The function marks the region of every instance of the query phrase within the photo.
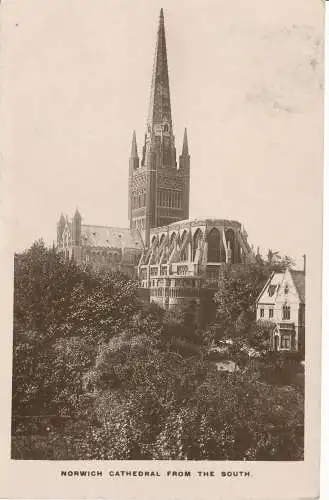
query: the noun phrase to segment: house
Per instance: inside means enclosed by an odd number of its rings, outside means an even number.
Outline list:
[[[256,302],[257,320],[273,322],[276,325],[273,331],[273,335],[271,341],[272,349],[278,351],[303,351],[305,347],[305,270],[299,270],[287,269],[283,272],[274,272],[265,285]]]

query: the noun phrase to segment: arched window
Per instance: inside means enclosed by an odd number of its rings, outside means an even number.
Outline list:
[[[183,262],[187,261],[188,259],[188,248],[186,244],[185,244],[187,236],[187,232],[185,229],[181,237],[181,243],[182,247],[184,247],[181,253],[180,257],[180,261]]]
[[[282,309],[282,319],[285,320],[290,320],[290,306],[284,305]]]
[[[170,237],[170,244],[174,244],[173,243],[176,239],[176,234],[177,233],[173,232]]]
[[[202,238],[202,233],[200,229],[196,229],[198,230],[194,233],[193,239],[192,258],[193,262],[195,260],[196,252],[198,248],[200,245]]]
[[[207,258],[208,262],[220,262],[220,234],[218,228],[214,228],[209,232],[208,237],[208,256]]]
[[[236,238],[233,230],[228,228],[225,232],[225,234],[227,245],[230,248],[231,252],[231,262],[234,263],[238,263],[239,261],[239,246],[236,240]]]

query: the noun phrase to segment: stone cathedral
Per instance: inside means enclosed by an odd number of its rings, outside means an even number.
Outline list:
[[[71,220],[62,214],[57,225],[57,249],[67,258],[73,258],[79,263],[89,264],[96,270],[106,269],[123,272],[138,280],[141,288],[147,291],[151,301],[167,308],[191,300],[199,301],[203,289],[215,286],[223,266],[239,265],[253,260],[254,256],[247,240],[247,234],[239,221],[219,219],[189,219],[190,161],[187,132],[185,128],[180,155],[177,160],[171,105],[164,18],[161,8],[155,50],[149,107],[144,142],[141,155],[139,157],[135,131],[133,135],[129,161],[128,206],[129,228],[122,228],[83,224],[78,209]]]

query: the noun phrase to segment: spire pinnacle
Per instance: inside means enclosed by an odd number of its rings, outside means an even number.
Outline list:
[[[61,212],[60,218],[58,222],[59,225],[65,225],[65,218],[63,212]]]
[[[81,219],[81,215],[78,209],[79,208],[76,208],[74,216],[75,219]]]
[[[189,154],[188,142],[187,135],[187,130],[185,127],[184,134],[182,150],[182,156],[188,156]]]
[[[154,124],[162,124],[167,121],[171,128],[171,111],[170,96],[167,54],[165,32],[163,10],[161,7],[159,22],[154,60],[149,108],[148,119],[148,123],[152,128]]]
[[[131,158],[138,158],[137,143],[136,138],[136,134],[134,129],[133,134],[132,141],[131,154]]]

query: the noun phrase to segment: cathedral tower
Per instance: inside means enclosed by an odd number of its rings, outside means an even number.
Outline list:
[[[175,138],[173,133],[167,55],[163,10],[161,8],[154,60],[148,116],[141,162],[138,155],[136,137],[133,133],[132,148],[129,163],[129,213],[130,227],[140,229],[145,245],[149,247],[150,239],[150,229],[188,218],[189,210],[190,158],[188,148],[187,133],[185,128],[182,152],[179,158],[179,168],[177,168]]]

